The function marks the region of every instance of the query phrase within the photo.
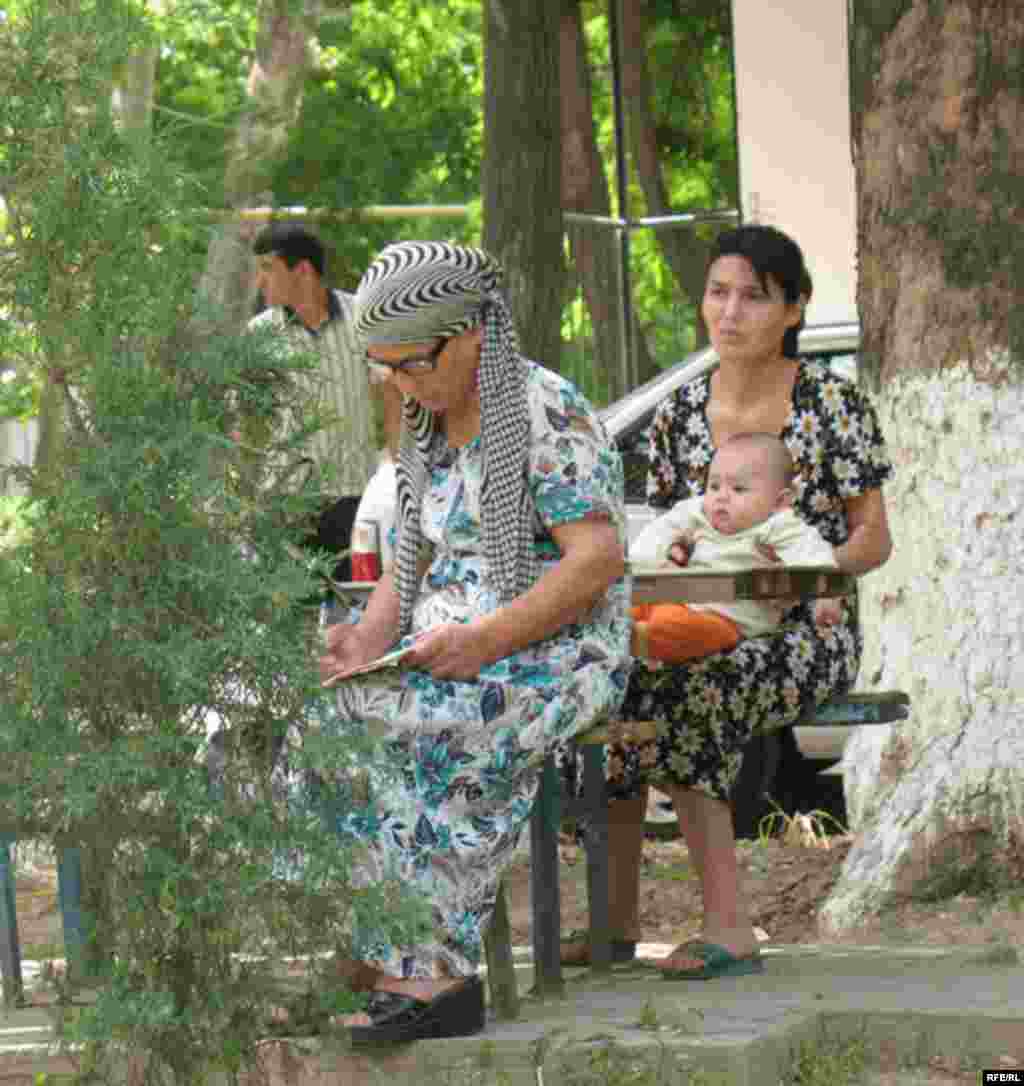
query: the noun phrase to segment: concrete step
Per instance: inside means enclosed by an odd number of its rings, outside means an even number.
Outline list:
[[[761,975],[696,982],[666,981],[643,961],[616,969],[606,978],[568,969],[562,999],[525,999],[519,1019],[505,1022],[490,1021],[479,1037],[420,1043],[369,1055],[351,1052],[342,1037],[267,1042],[262,1053],[269,1086],[372,1085],[385,1075],[397,1086],[445,1081],[516,1086],[555,1086],[608,1081],[610,1064],[629,1069],[632,1082],[641,1063],[669,1071],[673,1080],[696,1074],[744,1086],[790,1078],[796,1053],[809,1047],[861,1042],[869,1065],[881,1057],[908,1070],[935,1060],[972,1070],[1024,1068],[1024,971],[1016,948],[968,947],[951,948],[806,946],[774,947],[769,944],[761,949],[767,970]],[[0,1052],[0,1084],[28,1086],[39,1072],[65,1073],[70,1063],[47,1046],[45,1010],[27,1007],[0,1018],[6,1031]],[[522,992],[532,984],[528,957],[521,952],[517,972]],[[663,954],[665,947],[641,945],[641,956]]]

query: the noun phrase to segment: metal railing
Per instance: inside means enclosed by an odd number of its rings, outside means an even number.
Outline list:
[[[570,244],[570,278],[565,326],[570,344],[565,372],[599,404],[611,403],[651,377],[653,371],[679,361],[693,348],[698,298],[686,296],[667,256],[662,232],[732,225],[740,219],[738,210],[718,209],[632,218],[565,211],[564,216]]]

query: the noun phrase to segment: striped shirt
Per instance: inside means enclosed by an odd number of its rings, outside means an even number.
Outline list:
[[[302,394],[303,407],[309,414],[305,419],[289,411],[282,420],[282,436],[296,432],[315,413],[323,427],[308,438],[305,449],[312,468],[323,476],[322,488],[326,497],[361,494],[378,464],[374,414],[367,370],[357,346],[352,323],[352,295],[332,289],[328,294],[328,319],[315,333],[307,329],[297,317],[284,307],[272,307],[249,321],[249,329],[268,327],[278,328],[292,350],[299,352],[316,352],[320,361],[319,369],[294,372],[293,380]]]

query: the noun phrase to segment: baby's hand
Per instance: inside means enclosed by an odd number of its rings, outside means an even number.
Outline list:
[[[694,543],[692,537],[685,535],[681,535],[670,545],[667,555],[668,560],[680,567],[685,567],[688,563],[693,549]]]
[[[817,626],[827,628],[838,624],[841,619],[841,604],[839,598],[822,598],[815,601],[814,610],[814,621]]]

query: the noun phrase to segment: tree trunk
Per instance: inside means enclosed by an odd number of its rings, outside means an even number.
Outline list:
[[[513,4],[500,0],[486,0],[485,11],[484,156],[482,166],[484,246],[501,261],[506,271],[509,301],[524,354],[555,370],[559,368],[561,349],[561,315],[565,285],[559,179],[560,161],[558,35],[558,7],[541,0]]]
[[[611,216],[611,201],[606,174],[594,131],[591,79],[583,30],[580,0],[563,0],[560,24],[560,67],[562,82],[561,114],[562,136],[562,202],[563,210],[600,216]],[[571,256],[591,320],[594,359],[597,370],[605,375],[610,395],[613,399],[629,391],[628,377],[622,372],[623,354],[619,239],[610,227],[568,223],[566,229]],[[643,380],[654,370],[643,334],[636,334],[637,365]]]
[[[647,59],[647,0],[625,0],[622,6],[622,87],[629,118],[627,132],[649,216],[673,215],[664,181],[658,147],[656,128],[651,106],[652,97]],[[696,346],[707,343],[707,333],[700,312],[710,245],[701,239],[694,228],[662,227],[655,232],[662,252],[684,297],[695,309]],[[641,381],[654,374],[641,372]]]
[[[255,204],[272,204],[271,180],[273,168],[301,108],[303,83],[312,61],[308,42],[313,31],[313,17],[300,14],[293,0],[262,0],[260,11],[261,26],[256,55],[246,84],[250,107],[240,122],[225,182],[226,205],[231,210]],[[254,297],[251,244],[262,224],[229,221],[221,225],[212,239],[200,291],[210,309],[205,318],[228,327],[241,327],[250,314]]]
[[[563,210],[610,217],[611,205],[608,185],[594,130],[591,82],[581,17],[580,0],[564,0],[560,21],[561,122],[562,136],[561,196]],[[605,375],[610,389],[622,392],[619,361],[622,353],[619,272],[620,264],[616,236],[610,228],[570,223],[566,225],[572,263],[580,282],[591,321],[594,362],[597,370]]]
[[[884,568],[867,579],[863,599],[866,645],[862,682],[910,692],[914,716],[892,736],[871,737],[864,728],[845,753],[848,806],[858,837],[821,919],[827,930],[849,929],[866,912],[907,896],[1009,885],[1024,874],[1024,796],[1019,781],[1024,749],[1024,563],[1019,535],[1024,516],[1021,418],[1024,413],[1024,218],[1018,181],[1024,169],[1024,10],[1009,0],[962,0],[941,5],[922,0],[856,6],[852,71],[860,269],[859,302],[864,332],[866,376],[877,391],[879,412],[896,470],[886,491],[897,551]]]

